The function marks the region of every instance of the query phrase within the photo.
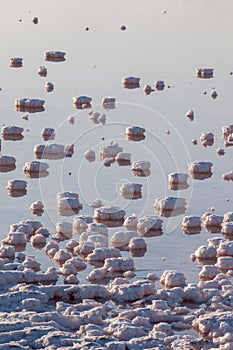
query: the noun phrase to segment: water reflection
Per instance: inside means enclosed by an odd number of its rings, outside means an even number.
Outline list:
[[[131,141],[141,141],[145,139],[145,135],[132,135],[126,134],[126,140]]]
[[[8,196],[13,197],[21,197],[26,195],[27,194],[27,190],[25,189],[19,189],[17,190],[8,190]]]
[[[201,232],[201,228],[202,230],[201,225],[200,227],[186,228],[182,228],[183,233],[189,235],[193,235],[202,233]]]
[[[111,220],[107,220],[95,219],[95,222],[98,223],[103,223],[108,227],[118,227],[123,225],[124,221],[124,219],[120,220],[114,220],[116,221]]]
[[[16,169],[16,165],[14,164],[10,165],[0,165],[0,172],[4,173],[7,172],[14,171]]]
[[[45,170],[37,172],[33,171],[35,172],[24,171],[25,176],[32,179],[36,179],[46,177],[50,174],[49,173],[47,170]]]
[[[212,176],[212,172],[208,172],[206,173],[189,173],[189,177],[194,179],[197,180],[204,180],[210,178]]]
[[[42,107],[27,107],[15,106],[16,111],[23,112],[34,113],[41,112],[45,111],[45,109],[42,105]]]
[[[171,217],[178,216],[185,213],[186,209],[186,207],[169,210],[168,209],[164,209],[156,208],[155,206],[155,210],[158,214],[159,215],[163,217]]]
[[[20,141],[25,137],[21,134],[3,134],[2,132],[2,136],[3,140],[9,141],[7,140],[14,141]]]
[[[150,176],[151,173],[150,169],[147,169],[143,170],[132,170],[132,174],[133,176],[144,177]]]
[[[175,183],[169,182],[168,184],[168,188],[171,190],[177,191],[178,190],[184,190],[188,188],[189,186],[189,184],[187,183]]]

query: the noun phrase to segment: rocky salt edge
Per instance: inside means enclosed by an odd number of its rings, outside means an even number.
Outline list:
[[[147,251],[147,241],[143,238],[144,232],[162,230],[162,220],[155,216],[147,216],[141,218],[131,215],[125,219],[124,226],[132,231],[117,231],[109,243],[108,236],[108,227],[103,223],[94,223],[92,217],[82,216],[74,216],[73,224],[64,221],[58,222],[56,226],[57,233],[62,233],[66,238],[65,248],[61,248],[60,242],[54,240],[46,241],[50,234],[40,221],[27,220],[11,225],[7,236],[2,242],[0,249],[0,327],[1,331],[0,350],[15,347],[19,349],[141,349],[231,349],[233,344],[233,318],[232,314],[233,302],[233,285],[231,280],[233,273],[233,243],[224,236],[209,238],[207,246],[199,246],[190,258],[202,265],[198,283],[188,283],[184,274],[180,271],[166,270],[162,272],[160,278],[151,272],[144,279],[138,279],[134,259],[130,257],[123,257],[118,246],[125,246],[130,252]],[[201,217],[185,216],[181,226],[194,227],[210,223],[221,226],[223,233],[227,224],[232,224],[232,211],[223,216],[206,213]],[[33,257],[26,257],[23,252],[18,252],[21,244],[38,246],[56,263],[57,268],[52,267],[42,272],[40,263]],[[102,212],[107,218],[121,214],[118,208],[105,208]],[[81,284],[78,277],[79,273],[87,268],[88,264],[94,268],[86,274],[87,283]],[[70,198],[78,198],[77,194],[69,192],[58,193],[58,200]],[[58,283],[59,277],[63,279],[64,283]],[[75,229],[79,236],[74,236]],[[194,334],[191,330],[197,333],[195,338]]]

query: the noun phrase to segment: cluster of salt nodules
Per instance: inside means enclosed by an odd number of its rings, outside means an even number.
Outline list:
[[[188,172],[191,178],[201,180],[211,177],[212,175],[211,169],[213,165],[213,163],[208,161],[194,161],[189,163],[188,164]]]
[[[196,68],[196,76],[199,78],[211,78],[213,77],[213,73],[214,69],[212,68]]]
[[[40,66],[38,69],[37,73],[42,77],[46,77],[47,75],[47,68],[44,66]]]
[[[214,134],[211,132],[202,132],[201,137],[200,135],[200,140],[201,142],[204,147],[211,146],[214,144]]]
[[[178,215],[186,211],[186,204],[187,204],[185,199],[180,197],[167,197],[165,198],[156,198],[154,203],[154,207],[157,212],[161,215],[163,216],[167,216]]]
[[[121,196],[125,198],[126,199],[140,199],[142,196],[142,192],[141,194],[142,188],[142,184],[135,183],[129,182],[125,183],[120,187],[120,192]]]
[[[154,82],[154,87],[157,88],[155,89],[159,91],[164,90],[165,86],[165,85],[164,81],[160,80],[158,80]]]
[[[12,57],[14,58],[10,58],[10,64],[9,62],[10,67],[18,67],[16,68],[21,67],[23,66],[23,58],[19,57]]]
[[[91,119],[94,124],[105,124],[106,122],[106,115],[104,114],[98,113],[100,112],[91,111],[89,114],[89,118]]]
[[[54,128],[46,127],[47,128],[43,128],[41,132],[41,135],[42,137],[45,141],[52,140],[55,138],[55,130]]]
[[[48,61],[52,61],[57,62],[66,60],[65,59],[65,52],[61,51],[47,51],[46,53],[45,51],[44,57],[45,55],[45,60]]]
[[[63,215],[69,215],[69,213],[73,213],[73,214],[79,211],[82,207],[82,205],[79,200],[79,195],[76,193],[68,191],[64,191],[66,192],[61,192],[57,193],[57,204],[58,212]]]
[[[11,140],[15,141],[24,139],[22,134],[24,130],[22,127],[16,126],[4,126],[3,128],[2,126],[1,132],[2,138],[5,140]]]
[[[140,79],[139,77],[129,76],[130,77],[126,77],[122,78],[122,85],[123,87],[131,89],[140,87]]]
[[[145,129],[141,127],[137,126],[129,126],[131,127],[127,127],[125,131],[126,137],[127,140],[140,141],[144,139],[145,139],[145,134],[144,136]]]
[[[63,145],[61,144],[50,144],[46,145],[44,144],[34,145],[34,153],[37,158],[54,159],[59,159],[72,156],[74,152],[74,145],[72,144]]]
[[[106,159],[110,161],[114,162],[116,157],[118,154],[119,153],[123,151],[123,148],[119,146],[117,142],[111,142],[110,145],[106,146],[104,146],[100,147],[99,152],[100,159],[104,161]]]
[[[103,107],[104,108],[108,110],[109,109],[115,109],[115,107],[116,99],[113,97],[108,96],[108,97],[103,98],[101,102]]]
[[[23,98],[19,98],[15,100],[15,105],[16,107],[31,108],[42,108],[45,102],[44,100],[37,99]]]
[[[132,169],[132,174],[136,176],[140,176],[144,177],[145,176],[149,176],[151,172],[151,163],[148,161],[133,161],[131,169]]]
[[[78,108],[90,108],[91,106],[91,104],[92,98],[84,95],[76,97],[73,97],[73,104]]]
[[[203,224],[207,229],[213,227],[221,227],[221,226],[223,222],[224,216],[220,215],[214,214],[211,212],[207,212],[202,215],[201,219],[203,223]]]
[[[184,173],[173,172],[168,174],[168,180],[169,188],[173,190],[184,189],[188,188],[188,184],[187,182],[188,178],[188,174]]]

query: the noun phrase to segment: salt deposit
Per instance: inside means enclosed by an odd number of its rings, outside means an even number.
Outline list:
[[[150,175],[150,171],[151,165],[149,161],[133,161],[132,165],[132,169],[133,175],[142,176],[148,176]]]
[[[223,222],[222,226],[221,231],[222,234],[228,236],[233,236],[233,221],[229,221],[231,222]]]
[[[127,77],[122,78],[122,83],[123,87],[130,88],[135,88],[140,86],[140,78],[131,76]]]
[[[137,232],[135,231],[118,231],[116,232],[115,232],[111,239],[111,243],[113,247],[123,247],[128,246],[129,243],[132,238],[137,237],[139,236]]]
[[[46,127],[48,128],[43,128],[41,132],[41,135],[45,141],[52,140],[55,138],[55,130],[54,128],[50,128]]]
[[[42,214],[44,210],[44,206],[42,202],[38,200],[38,201],[33,202],[30,206],[30,210],[32,211],[33,215],[42,215]]]
[[[180,183],[187,183],[188,178],[188,174],[184,173],[174,173],[176,172],[168,174],[168,181],[171,183],[177,184]]]
[[[128,182],[129,183],[124,183],[120,188],[120,193],[124,198],[129,199],[137,199],[142,197],[141,190],[142,192],[142,186],[141,184]]]
[[[218,95],[215,89],[212,89],[210,93],[211,98],[216,99]]]
[[[213,163],[212,162],[202,161],[195,161],[188,164],[188,169],[191,174],[194,173],[207,173],[211,172],[211,168],[213,165]]]
[[[43,77],[46,77],[47,75],[47,68],[44,66],[40,66],[38,69],[37,73],[39,73],[37,74]]]
[[[174,197],[168,197],[166,198],[156,198],[154,204],[154,208],[159,211],[172,210],[180,209],[185,208],[186,204],[187,204],[185,199],[184,198]]]
[[[34,108],[38,108],[43,107],[43,106],[45,102],[44,100],[37,99],[23,98],[19,98],[15,100],[15,106],[17,107]]]
[[[155,81],[154,85],[157,91],[158,90],[164,90],[165,85],[164,81],[160,80],[156,81]]]
[[[233,221],[233,213],[231,210],[230,212],[226,212],[223,217],[223,223]]]
[[[65,59],[65,54],[67,53],[60,51],[47,51],[46,53],[45,51],[44,57],[45,55],[45,60],[48,61],[52,61],[57,62],[66,60]]]
[[[116,206],[103,206],[99,208],[96,208],[94,211],[94,219],[101,222],[108,222],[106,223],[112,222],[112,223],[121,221],[123,222],[125,214],[125,211]]]
[[[78,97],[73,97],[73,104],[77,106],[79,108],[84,108],[89,107],[87,108],[91,107],[92,98],[87,96],[80,96]]]
[[[166,288],[183,287],[186,283],[186,279],[183,273],[171,270],[168,270],[164,271],[160,279],[160,283]]]
[[[214,134],[210,132],[202,132],[201,137],[200,135],[200,140],[202,144],[204,147],[208,146],[212,146],[214,143]]]
[[[228,172],[222,175],[222,179],[228,181],[233,181],[233,171],[229,171],[231,172]]]
[[[214,69],[210,68],[196,68],[196,76],[200,78],[211,78],[213,77],[213,73]]]
[[[131,238],[128,247],[129,245],[129,250],[132,251],[145,250],[147,249],[147,245],[144,239],[140,237],[134,237],[132,238]]]
[[[5,136],[14,135],[21,135],[24,130],[22,127],[16,126],[4,126],[3,128],[2,126],[1,133],[3,137]]]
[[[50,82],[46,82],[45,85],[45,90],[48,92],[52,92],[54,89],[54,84]]]
[[[123,225],[127,230],[136,230],[137,228],[138,219],[136,215],[131,215],[127,217],[126,218],[124,222]]]
[[[143,89],[143,91],[146,92],[144,93],[148,95],[153,91],[155,90],[153,89],[152,88],[150,85],[146,84]]]
[[[186,114],[186,118],[190,120],[191,121],[195,120],[194,119],[194,111],[193,110],[189,110]]]
[[[137,220],[136,224],[137,230],[140,234],[141,236],[145,236],[156,235],[156,233],[161,231],[162,230],[162,226],[163,220],[162,220],[156,216],[150,215],[152,216],[146,215],[148,216],[144,216],[138,219]]]
[[[26,162],[23,168],[23,171],[26,172],[46,172],[49,167],[49,165],[47,163],[38,161],[34,161],[30,162]]]
[[[12,57],[14,58],[10,58],[10,67],[22,67],[23,65],[23,58],[19,57]]]
[[[104,99],[103,97],[101,104],[102,102],[102,106],[106,109],[114,109],[115,107],[116,99],[112,97],[105,97]]]
[[[191,216],[184,216],[184,218],[182,220],[182,227],[185,228],[197,228],[201,227],[201,218],[197,216],[193,216],[189,215]]]
[[[22,191],[26,190],[27,186],[27,182],[24,180],[8,180],[7,186],[7,190],[12,191],[18,191],[16,190]]]
[[[70,157],[73,155],[74,151],[74,145],[72,144],[65,145],[59,144],[50,144],[48,145],[40,144],[34,146],[34,154],[35,154],[37,158],[54,159],[61,159],[66,157]]]
[[[8,156],[0,155],[0,167],[1,171],[5,172],[4,171],[4,167],[13,167],[12,171],[16,166],[16,158],[12,156]]]
[[[211,260],[216,259],[217,255],[217,252],[215,247],[211,246],[199,246],[195,252],[195,255],[197,259],[202,260]]]
[[[203,224],[208,227],[213,226],[221,226],[221,225],[223,221],[223,216],[209,213],[205,213],[202,217]]]
[[[119,144],[112,144],[114,145],[104,146],[100,147],[99,152],[100,157],[101,159],[110,158],[114,158],[118,155],[117,154],[123,151],[123,148],[119,146],[117,145]]]

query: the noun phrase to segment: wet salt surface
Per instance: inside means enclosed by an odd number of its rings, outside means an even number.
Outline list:
[[[2,48],[0,69],[2,73],[0,97],[2,127],[10,125],[16,125],[23,128],[23,137],[2,137],[2,154],[16,157],[16,166],[1,170],[0,179],[1,201],[1,240],[6,238],[10,225],[31,218],[37,219],[30,210],[30,205],[40,199],[44,206],[44,211],[39,219],[50,234],[46,242],[61,236],[56,231],[57,223],[64,221],[71,224],[74,216],[72,211],[65,216],[59,215],[56,197],[58,192],[71,191],[79,194],[79,199],[82,206],[78,214],[94,216],[94,209],[90,204],[99,197],[104,205],[114,205],[126,211],[126,216],[134,213],[139,217],[146,215],[155,215],[154,202],[156,198],[181,197],[187,201],[186,210],[176,215],[162,215],[163,231],[144,238],[146,249],[141,256],[133,256],[136,269],[130,283],[145,279],[148,273],[155,273],[160,277],[165,270],[177,270],[184,274],[188,283],[199,282],[200,264],[190,261],[190,256],[200,245],[207,246],[207,239],[221,235],[221,227],[203,227],[198,231],[183,233],[181,223],[185,215],[201,216],[213,206],[218,216],[232,210],[231,181],[224,181],[221,176],[232,172],[232,147],[224,147],[222,136],[222,127],[232,124],[231,102],[232,78],[229,74],[233,67],[225,43],[231,41],[228,29],[232,4],[228,2],[223,6],[219,4],[209,7],[209,3],[190,3],[183,1],[179,4],[168,1],[155,4],[151,1],[146,8],[139,4],[133,9],[122,1],[107,7],[105,1],[98,2],[88,13],[85,2],[77,23],[76,13],[77,3],[71,0],[70,10],[62,3],[53,10],[54,2],[46,5],[46,11],[40,6],[27,1],[15,5],[14,12],[6,5],[5,12],[9,16],[1,16],[2,30],[8,32],[8,43],[4,38],[0,38]],[[42,143],[41,130],[48,127],[55,128],[55,140],[45,141],[49,144],[65,145],[74,144],[74,152],[71,156],[46,156],[50,171],[45,174],[24,174],[23,169],[26,163],[38,160],[33,153],[34,146]],[[117,142],[124,152],[131,154],[131,162],[142,160],[151,162],[150,172],[146,175],[132,173],[130,163],[120,164],[109,159],[105,167],[99,156],[99,149],[110,145],[110,141]],[[168,173],[188,173],[188,163],[201,160],[213,162],[212,175],[188,177],[188,187],[169,189]],[[42,274],[50,267],[59,269],[56,263],[45,254],[43,246],[44,241],[39,232],[22,250],[27,257],[32,256],[40,263]],[[134,200],[120,196],[120,189],[124,183],[140,183],[142,187],[142,197]],[[21,107],[17,111],[13,102],[20,96],[46,101],[42,109]],[[45,300],[36,299],[26,290],[27,300],[22,305],[27,311],[32,310],[36,313],[42,303],[44,311],[52,311]],[[27,191],[9,195],[6,188],[8,181],[15,179],[27,180]],[[76,109],[73,105],[72,96],[91,96],[92,108]],[[145,138],[135,139],[126,137],[125,130],[133,125],[145,128]],[[37,74],[38,67],[46,65],[47,79],[51,80],[56,88],[50,95],[45,90],[45,80]],[[135,89],[122,88],[122,77],[140,77],[140,86]],[[196,67],[214,67],[213,78],[204,79],[196,77]],[[214,145],[204,148],[199,140],[201,133],[211,131],[214,136]],[[105,125],[91,123],[89,111],[96,111],[107,116]],[[95,269],[87,262],[87,268],[76,275],[81,284],[90,283],[86,279]],[[152,91],[148,96],[143,93],[143,86],[149,84],[153,86],[156,81],[164,81],[164,89]],[[65,52],[65,60],[45,59],[45,52],[56,51]],[[16,69],[9,67],[10,57],[23,57],[23,66]],[[113,110],[110,105],[103,106],[102,102],[107,95],[117,99]],[[95,152],[95,161],[89,163],[83,155],[89,148]],[[209,30],[219,17],[224,18],[217,34]],[[109,227],[108,242],[118,230],[124,231],[123,226]],[[33,281],[56,279],[53,271],[49,271],[47,276],[40,276]],[[195,118],[191,123],[185,116],[188,110],[194,110]],[[121,331],[114,335],[117,339],[124,338],[124,325],[118,325]],[[66,22],[65,26],[51,28],[51,19],[57,23]],[[132,251],[121,251],[123,258],[132,257]],[[225,150],[224,157],[219,157],[216,152],[219,147]],[[187,22],[191,11],[195,20],[192,26]],[[73,40],[73,31],[79,36],[79,46]],[[58,242],[60,249],[65,249],[67,240]],[[143,15],[146,21],[143,27],[137,26]],[[38,16],[39,20],[36,26],[31,22],[34,15]],[[200,4],[205,15],[205,22],[200,17]],[[213,89],[218,95],[216,99],[209,97]],[[81,329],[76,325],[81,334],[88,334],[88,329]],[[96,243],[96,237],[91,237],[89,247]],[[64,283],[62,275],[58,275],[58,285]],[[200,43],[203,32],[208,44]],[[199,43],[199,49],[192,49],[196,39]],[[83,290],[82,298],[93,297]],[[106,34],[112,49],[106,48]],[[143,294],[139,293],[134,301],[143,299]],[[191,139],[198,139],[198,144],[193,147]],[[131,338],[135,339],[136,329],[132,329]],[[63,345],[67,347],[72,340],[63,341]],[[225,300],[223,304],[226,312],[229,303]],[[76,285],[77,281],[73,276],[69,281]],[[138,325],[144,321],[136,319],[133,324]],[[125,23],[125,31],[120,30],[121,23]],[[40,334],[53,333],[52,328]],[[132,349],[139,348],[139,344],[132,344]],[[67,118],[73,118],[74,123],[69,123]],[[100,329],[95,329],[96,334],[102,334]],[[11,339],[6,337],[4,343],[9,343]],[[233,341],[226,338],[218,342]],[[170,33],[176,33],[176,41]],[[109,283],[109,279],[97,282]],[[89,315],[88,323],[94,322]],[[27,44],[22,46],[22,37]],[[140,55],[137,47],[140,40]],[[104,18],[101,22],[97,21],[98,17]],[[76,233],[72,238],[80,238]],[[180,26],[187,28],[185,33]],[[57,328],[66,327],[64,323]],[[86,32],[87,24],[91,29]],[[65,301],[71,301],[69,295]],[[136,317],[142,317],[139,311]],[[7,269],[14,269],[12,264]],[[156,287],[161,288],[157,281]],[[127,295],[126,290],[121,293]]]

